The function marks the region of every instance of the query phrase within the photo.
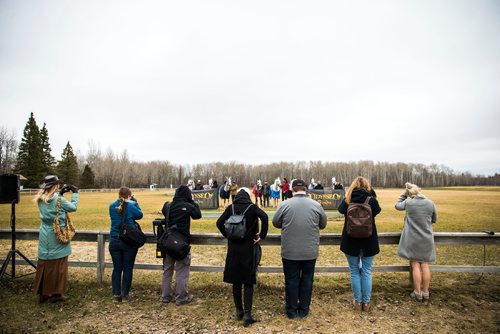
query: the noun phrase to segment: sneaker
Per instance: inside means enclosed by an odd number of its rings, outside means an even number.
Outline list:
[[[125,303],[128,303],[130,301],[131,297],[128,295],[126,296],[121,296],[121,301]]]
[[[422,292],[422,296],[424,301],[428,301],[430,297],[429,292],[425,293],[426,292]]]
[[[413,291],[410,295],[410,297],[416,301],[421,302],[422,302],[423,299],[421,291],[420,293],[419,293],[415,291]]]
[[[362,309],[362,304],[359,302],[355,302],[357,301],[353,300],[353,307],[355,311],[361,311]]]
[[[122,302],[122,298],[121,295],[113,295],[113,298],[115,302]]]
[[[364,312],[369,312],[370,310],[370,303],[362,303],[361,306],[361,310]]]
[[[62,302],[68,299],[69,298],[62,294],[56,294],[49,298],[49,302],[51,303]]]
[[[167,297],[161,297],[160,300],[162,303],[168,303],[172,302],[172,297],[170,296],[165,296]]]
[[[186,299],[182,300],[177,300],[176,302],[176,306],[180,306],[185,305],[190,303],[194,300],[194,296],[192,295],[188,295]]]

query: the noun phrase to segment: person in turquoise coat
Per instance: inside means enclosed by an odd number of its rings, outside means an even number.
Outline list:
[[[76,212],[78,201],[78,188],[72,185],[65,185],[54,175],[49,175],[43,179],[39,186],[41,189],[34,199],[38,206],[40,213],[40,225],[38,247],[38,260],[35,281],[33,291],[40,295],[40,302],[50,301],[53,302],[62,301],[66,299],[64,295],[67,289],[68,273],[68,258],[71,253],[71,242],[63,243],[59,242],[54,231],[54,223],[56,215],[56,210],[58,211],[59,225],[65,230],[67,223],[67,212]],[[68,191],[72,191],[72,197],[70,202],[62,195]],[[60,197],[60,205],[57,210],[57,204]]]

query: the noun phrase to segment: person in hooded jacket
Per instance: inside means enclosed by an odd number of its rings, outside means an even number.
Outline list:
[[[167,230],[173,228],[180,232],[190,244],[191,241],[190,228],[191,219],[199,220],[202,216],[199,205],[193,201],[191,191],[187,186],[181,185],[176,191],[172,202],[166,202],[161,210],[167,220]],[[191,259],[191,252],[182,260],[178,261],[166,254],[163,262],[162,289],[161,302],[168,303],[173,301],[172,290],[172,280],[174,269],[176,273],[176,291],[175,302],[177,306],[188,304],[193,300],[193,295],[188,294],[188,283],[190,271]]]
[[[348,235],[345,221],[343,229],[340,249],[346,256],[350,271],[351,286],[354,296],[354,309],[368,312],[370,305],[372,282],[372,277],[371,268],[375,255],[379,253],[379,245],[377,231],[375,223],[375,216],[381,212],[381,210],[374,191],[368,181],[363,176],[357,176],[347,191],[345,198],[340,205],[338,209],[339,213],[346,215],[349,204],[354,203],[364,203],[366,199],[370,196],[369,203],[372,213],[372,235],[367,238],[354,238]]]
[[[235,214],[244,214],[246,221],[246,237],[242,240],[228,240],[228,246],[223,281],[232,284],[233,297],[236,309],[236,316],[239,321],[243,319],[244,327],[248,326],[256,321],[252,316],[252,306],[254,285],[256,284],[256,275],[257,267],[260,261],[261,249],[259,243],[260,239],[265,239],[268,229],[268,218],[267,214],[251,201],[249,188],[241,188],[235,197],[233,204],[229,205],[223,213],[217,220],[216,225],[224,237],[228,237],[223,224],[232,214],[234,208]],[[242,286],[244,291],[244,305],[242,299]],[[258,218],[261,222],[261,227],[259,232]]]

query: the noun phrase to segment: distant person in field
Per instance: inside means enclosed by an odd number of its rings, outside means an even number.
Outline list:
[[[265,208],[270,206],[271,189],[270,186],[267,181],[265,181],[263,187],[262,191],[263,193],[263,199],[264,205],[263,205]]]
[[[211,186],[212,189],[214,189],[218,188],[218,183],[216,179],[213,179]]]
[[[227,180],[220,186],[219,191],[219,195],[222,200],[223,200],[223,204],[224,210],[226,207],[226,202],[229,203],[230,193],[230,186]]]
[[[318,180],[316,185],[314,186],[314,190],[323,190],[324,188],[321,183],[322,182]]]
[[[431,275],[429,268],[429,262],[435,262],[436,256],[432,224],[437,223],[437,212],[435,204],[421,193],[421,189],[416,184],[406,183],[406,187],[404,191],[400,196],[395,206],[398,211],[406,210],[404,225],[399,242],[398,255],[403,258],[409,260],[412,271],[414,290],[410,295],[413,299],[418,301],[429,300],[429,291]]]
[[[197,182],[195,186],[194,190],[202,190],[204,189],[202,184],[201,181],[202,180],[197,180]]]
[[[166,233],[170,229],[175,229],[183,235],[188,243],[191,243],[190,227],[191,219],[197,220],[202,217],[201,211],[199,205],[193,201],[191,191],[187,186],[181,185],[176,191],[172,202],[166,202],[162,208],[162,212],[168,222]],[[175,302],[177,306],[187,304],[193,301],[194,297],[188,293],[188,284],[190,272],[191,258],[190,251],[185,258],[179,261],[166,254],[163,262],[162,289],[161,302],[168,303],[175,301],[172,292],[172,281],[174,269],[176,273],[176,289]]]
[[[35,281],[33,287],[33,292],[39,295],[39,302],[43,303],[47,301],[53,302],[64,301],[66,298],[65,294],[67,289],[68,275],[68,258],[71,253],[71,242],[64,243],[60,243],[56,237],[54,230],[54,221],[57,211],[61,228],[66,229],[67,221],[67,212],[76,212],[78,201],[78,189],[74,186],[68,186],[61,188],[63,184],[56,175],[49,175],[42,180],[39,185],[40,190],[34,199],[40,212],[40,223],[38,245],[38,260]],[[72,191],[72,197],[71,202],[65,199],[62,195],[68,191]]]
[[[334,185],[334,190],[343,190],[344,188],[344,186],[338,181],[336,181]]]
[[[227,238],[228,236],[225,229],[224,223],[232,214],[234,209],[234,214],[244,214],[246,221],[246,232],[245,237],[241,240],[232,240],[228,239],[228,246],[224,272],[224,282],[232,284],[233,298],[236,309],[236,318],[243,321],[245,327],[256,321],[252,316],[252,309],[254,285],[256,284],[256,274],[261,255],[260,240],[266,237],[268,229],[268,217],[266,213],[260,209],[257,205],[253,205],[250,196],[250,191],[246,188],[241,188],[238,192],[232,205],[229,206],[219,218],[216,223],[217,227],[223,235]],[[259,218],[261,222],[260,233],[258,222]],[[242,300],[242,288],[244,297]]]
[[[135,227],[135,221],[142,218],[143,214],[137,201],[128,187],[121,187],[118,193],[119,199],[111,203],[109,207],[109,213],[111,222],[109,248],[113,263],[112,282],[112,291],[115,302],[127,302],[129,299],[129,292],[132,284],[133,270],[138,249],[125,243],[119,239],[121,221],[124,214],[123,223]]]
[[[281,186],[282,197],[282,201],[286,200],[289,196],[288,197],[289,193],[288,193],[290,190],[290,184],[287,179],[286,176],[283,180],[283,184]]]
[[[263,204],[262,198],[263,194],[263,187],[262,183],[260,179],[259,178],[254,186],[253,185],[252,192],[255,198],[255,203],[257,206],[260,199],[260,205],[262,208]]]
[[[298,316],[303,318],[308,316],[311,302],[316,260],[319,254],[320,229],[325,229],[327,222],[327,217],[321,205],[307,196],[305,182],[299,179],[292,183],[293,198],[283,202],[279,206],[272,220],[274,226],[281,229],[281,252],[285,282],[285,313],[291,320]]]
[[[375,223],[375,216],[381,212],[381,208],[367,179],[359,175],[352,183],[338,209],[339,213],[344,214],[345,220],[343,229],[340,249],[346,256],[350,271],[351,286],[354,297],[353,303],[355,310],[366,311],[370,310],[370,305],[372,285],[372,273],[371,269],[375,255],[379,253],[379,245],[377,231]],[[371,225],[371,236],[365,237],[353,236],[350,231],[348,220],[349,211],[349,207],[356,203],[366,203],[369,205]]]
[[[276,178],[274,183],[270,186],[272,202],[273,202],[273,207],[275,207],[275,209],[278,205],[278,202],[280,198],[281,182],[280,177]]]

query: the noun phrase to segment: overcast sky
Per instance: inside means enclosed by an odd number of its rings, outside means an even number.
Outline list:
[[[126,149],[133,160],[169,160],[177,164],[235,160],[247,163],[306,160],[339,161],[373,160],[445,164],[455,170],[484,174],[500,173],[500,1],[467,0],[429,1],[269,1],[86,1],[34,1],[0,0],[0,125],[15,131],[19,139],[31,111],[40,125],[46,121],[54,154],[58,159],[68,139],[75,150],[85,154],[91,139],[104,150],[110,147],[117,152]]]

